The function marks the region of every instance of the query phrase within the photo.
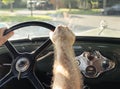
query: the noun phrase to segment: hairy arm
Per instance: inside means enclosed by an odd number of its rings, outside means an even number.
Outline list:
[[[57,27],[53,35],[53,39],[52,40],[54,44],[55,50],[55,60],[53,68],[53,82],[52,89],[82,89],[82,76],[79,69],[78,68],[75,58],[74,51],[72,47],[73,44],[75,40],[75,36],[74,35],[67,27],[60,26],[58,27]]]

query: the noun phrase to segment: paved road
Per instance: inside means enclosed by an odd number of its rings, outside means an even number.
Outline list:
[[[53,21],[60,21],[68,25],[74,29],[88,30],[88,29],[100,27],[99,26],[101,20],[105,20],[106,21],[109,28],[114,29],[120,30],[120,16],[100,16],[102,15],[97,16],[93,15],[95,16],[91,15],[68,15],[70,16],[65,18],[60,15],[62,14],[56,14],[58,15],[53,15],[53,16],[51,15],[53,19]],[[12,13],[5,11],[7,12],[3,11],[0,11],[0,14],[6,14],[21,15],[30,15],[31,13],[31,11],[26,9],[27,10],[25,10],[16,11]],[[56,11],[52,10],[48,11],[41,10],[37,10],[32,12],[34,13],[32,14],[37,15],[41,15],[48,14],[50,11],[50,13],[54,13]]]
[[[31,10],[25,9],[21,10],[17,10],[16,12],[16,10],[12,12],[8,11],[6,11],[2,10],[2,12],[0,9],[0,14],[8,14],[21,15],[31,15]],[[46,10],[48,11],[42,10],[34,10],[32,11],[33,15],[43,15],[49,13],[54,13],[56,11],[54,10]]]
[[[107,22],[106,23],[108,26],[108,28],[119,30],[120,30],[120,16],[103,16],[101,15],[97,16],[93,15],[95,16],[91,15],[72,15],[68,18],[62,18],[64,19],[60,18],[59,20],[66,22],[69,26],[73,26],[73,23],[76,27],[80,27],[82,29],[87,29],[96,28],[100,26],[100,22],[103,20]]]
[[[99,27],[101,20],[105,20],[108,26],[108,28],[117,29],[119,29],[120,31],[120,17],[116,16],[94,16],[88,15],[90,16],[86,15],[82,15],[80,16],[81,18],[79,21],[79,22],[81,25],[85,25],[93,27]]]

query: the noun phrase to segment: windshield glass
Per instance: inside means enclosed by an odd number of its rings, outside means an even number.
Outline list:
[[[25,22],[28,21],[41,21],[49,23],[55,26],[61,25],[65,25],[69,27],[75,34],[77,36],[82,36],[105,37],[109,37],[120,38],[120,0],[1,0],[0,3],[0,27],[11,27],[19,23]],[[26,27],[19,29],[16,30],[14,36],[8,40],[10,40],[27,38],[40,37],[49,36],[49,34],[50,30],[42,27],[34,26],[29,26],[31,27]]]

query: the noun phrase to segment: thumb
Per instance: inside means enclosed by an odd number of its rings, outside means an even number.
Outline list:
[[[9,33],[4,36],[3,37],[4,40],[6,41],[15,34],[13,33],[15,32],[11,32]]]
[[[0,38],[0,46],[4,44],[14,33],[15,32],[11,32],[6,35]]]

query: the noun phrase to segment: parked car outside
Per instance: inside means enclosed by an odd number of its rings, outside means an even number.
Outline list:
[[[47,9],[47,1],[40,1],[36,3],[36,9]]]
[[[35,9],[37,1],[33,0],[28,0],[27,3],[27,8],[31,10],[31,9]]]
[[[45,0],[35,1],[37,0],[30,0],[28,1],[27,2],[27,8],[31,10],[32,9],[40,10],[44,10],[53,9],[53,5],[47,1]]]
[[[120,15],[120,4],[115,4],[117,5],[114,5],[110,7],[105,8],[103,12],[101,12],[105,15]]]

